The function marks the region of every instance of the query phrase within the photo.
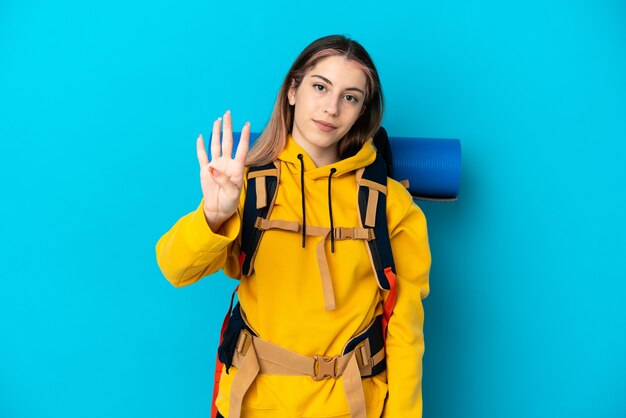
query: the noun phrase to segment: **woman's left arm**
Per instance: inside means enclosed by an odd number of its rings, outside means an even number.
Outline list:
[[[426,220],[422,211],[412,200],[411,195],[398,183],[390,179],[388,186],[389,191],[387,212],[391,242],[397,277],[397,301],[388,326],[386,344],[386,355],[388,386],[388,396],[382,417],[422,417],[422,359],[424,352],[424,337],[423,333],[424,315],[422,301],[429,294],[429,274],[431,263],[431,256],[429,247]]]

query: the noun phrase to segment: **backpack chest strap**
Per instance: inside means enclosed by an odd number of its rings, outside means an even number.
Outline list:
[[[319,268],[325,307],[326,310],[334,310],[336,306],[334,291],[329,267],[325,249],[325,242],[330,237],[331,229],[327,227],[314,226],[306,225],[306,235],[318,237],[322,238],[316,247],[316,256]],[[361,240],[370,241],[374,239],[374,230],[371,228],[358,228],[336,227],[332,229],[335,240],[359,239]],[[266,231],[271,229],[295,232],[299,232],[303,229],[300,223],[293,221],[266,219],[258,217],[255,223],[255,227],[261,231]]]
[[[302,229],[302,225],[295,221],[291,221],[271,219],[266,219],[258,217],[255,223],[255,228],[264,231],[274,229],[300,233]],[[370,240],[375,239],[375,234],[373,228],[360,228],[336,227],[333,228],[335,240],[357,239],[364,240]],[[315,226],[307,225],[306,230],[306,236],[326,237],[330,232],[330,228],[326,227]]]

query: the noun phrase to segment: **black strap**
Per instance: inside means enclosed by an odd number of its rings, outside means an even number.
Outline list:
[[[374,146],[376,147],[377,153],[382,158],[386,164],[386,168],[387,176],[393,178],[393,165],[392,152],[390,144],[386,130],[381,126],[374,135],[373,140]]]
[[[242,266],[241,268],[243,276],[247,276],[251,274],[253,270],[252,262],[260,241],[263,232],[254,226],[258,217],[267,218],[271,204],[274,200],[274,196],[277,190],[277,185],[278,181],[277,176],[273,176],[269,175],[265,177],[267,204],[262,208],[257,208],[256,178],[250,178],[249,174],[257,171],[275,169],[273,162],[266,165],[250,168],[248,173],[246,197],[244,206],[243,217],[241,250],[243,258]]]
[[[391,248],[386,215],[386,195],[383,193],[378,193],[378,201],[375,219],[374,230],[375,239],[367,242],[371,253],[378,282],[380,287],[385,290],[390,290],[390,285],[385,273],[385,268],[391,268],[395,274],[395,265]],[[377,156],[376,160],[370,165],[365,168],[362,178],[379,184],[386,187],[387,183],[387,168],[385,163],[381,157]],[[370,190],[367,186],[361,185],[359,188],[359,194],[358,201],[362,223],[364,226],[367,212],[367,207]]]

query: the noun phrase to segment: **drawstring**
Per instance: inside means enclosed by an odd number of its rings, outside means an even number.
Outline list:
[[[329,208],[330,226],[331,248],[331,252],[334,253],[334,228],[332,212],[331,188],[331,181],[332,175],[337,171],[334,167],[330,169],[330,173],[328,177],[328,200]]]
[[[304,167],[303,154],[298,154],[297,157],[301,163],[301,171],[300,175],[301,189],[302,215],[302,248],[305,248],[306,228],[306,215],[305,206],[304,183]],[[334,253],[334,244],[335,240],[334,233],[334,225],[332,213],[331,186],[331,179],[333,175],[337,170],[333,167],[330,171],[328,178],[328,202],[329,206],[330,228],[331,248],[331,252]]]
[[[305,248],[306,224],[305,200],[304,191],[304,168],[303,155],[299,153],[297,157],[301,163],[301,173],[300,177],[301,183],[301,191],[302,211],[302,215],[303,219],[302,224],[302,248]]]

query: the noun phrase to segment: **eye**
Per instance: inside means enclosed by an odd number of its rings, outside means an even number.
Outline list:
[[[358,98],[355,96],[351,95],[347,95],[345,96],[344,96],[346,100],[347,101],[351,103],[358,103]]]
[[[314,89],[321,92],[326,90],[325,86],[321,84],[317,83],[313,84]]]

